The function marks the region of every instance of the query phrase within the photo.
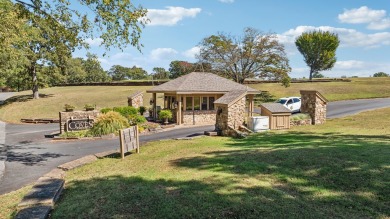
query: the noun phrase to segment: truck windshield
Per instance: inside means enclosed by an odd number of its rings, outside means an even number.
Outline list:
[[[287,100],[285,99],[280,99],[275,102],[282,104],[285,104]]]

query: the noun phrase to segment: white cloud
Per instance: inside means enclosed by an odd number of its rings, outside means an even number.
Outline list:
[[[333,32],[338,34],[340,41],[340,47],[357,47],[372,48],[381,46],[386,45],[390,45],[390,32],[381,32],[370,34],[363,33],[355,30],[356,29],[338,28],[327,26],[313,27],[315,26],[299,26],[294,29],[291,29],[282,34],[277,35],[280,42],[285,44],[287,47],[292,44],[294,44],[296,38],[304,32],[316,30],[320,30]]]
[[[175,50],[171,48],[159,48],[152,50],[150,54],[150,58],[155,60],[170,59],[174,57],[174,56],[179,53]]]
[[[91,46],[99,46],[103,41],[103,39],[99,38],[91,39],[93,38],[88,38],[84,41],[87,43]]]
[[[223,3],[232,3],[235,1],[233,0],[217,0]]]
[[[109,65],[108,64],[110,63],[107,59],[103,58],[98,58],[98,61],[100,61],[100,63],[105,64]]]
[[[381,30],[385,29],[390,28],[390,18],[386,16],[388,15],[387,14],[385,10],[375,10],[371,9],[366,6],[362,6],[362,7],[355,9],[345,10],[344,13],[338,15],[338,17],[339,21],[343,23],[358,24],[368,24],[367,28],[370,29],[377,30]]]
[[[111,59],[114,60],[127,60],[132,58],[132,55],[130,53],[126,53],[120,52],[122,53],[118,53],[112,56]]]
[[[343,70],[347,70],[358,69],[365,68],[367,64],[366,63],[362,61],[352,60],[349,60],[345,61],[337,61],[335,64],[335,69]]]
[[[175,25],[185,17],[189,17],[194,18],[197,14],[201,12],[202,8],[192,8],[174,7],[170,6],[165,9],[166,10],[160,9],[148,9],[148,13],[147,16],[150,21],[151,22],[147,25],[155,26],[159,25],[166,26],[171,26]]]
[[[197,56],[200,52],[200,47],[196,46],[197,47],[194,47],[184,52],[183,53],[184,56],[188,58],[194,59],[196,58],[196,54]]]

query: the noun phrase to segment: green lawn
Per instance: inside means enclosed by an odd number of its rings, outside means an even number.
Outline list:
[[[161,141],[147,144],[141,148],[141,153],[128,156],[123,160],[116,158],[106,158],[69,172],[66,177],[66,188],[60,201],[55,207],[52,218],[262,218],[390,218],[390,120],[382,118],[390,116],[390,107],[340,119],[329,120],[325,125],[297,127],[287,131],[268,132],[241,139],[217,137],[208,137],[191,140],[173,141]]]
[[[127,97],[131,94],[139,90],[144,91],[151,88],[151,86],[78,86],[74,87],[57,87],[42,89],[40,91],[42,97],[38,100],[31,100],[31,91],[20,92],[17,96],[11,99],[8,104],[4,106],[0,106],[0,120],[8,122],[17,123],[23,118],[31,119],[32,118],[58,118],[58,112],[63,110],[64,104],[70,104],[76,106],[76,110],[82,110],[85,104],[92,104],[100,108],[106,107],[123,106],[127,105]],[[248,85],[259,90],[264,90],[268,91],[277,98],[285,96],[299,96],[299,90],[317,90],[331,101],[367,98],[390,97],[390,78],[353,78],[351,82],[334,82],[312,83],[293,83],[289,88],[285,88],[279,84],[264,84]],[[144,93],[144,106],[150,107],[149,101],[152,95]],[[158,104],[162,106],[162,94],[159,94]]]

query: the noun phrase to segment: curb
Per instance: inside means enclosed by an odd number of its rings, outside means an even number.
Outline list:
[[[119,151],[114,150],[98,153],[93,155],[88,155],[83,157],[58,166],[58,167],[53,169],[48,173],[38,179],[35,183],[33,187],[28,194],[24,196],[24,197],[17,207],[18,211],[15,217],[17,219],[31,219],[29,218],[45,219],[49,217],[51,211],[58,200],[63,190],[65,181],[64,178],[67,171],[74,169],[93,162],[98,159],[114,155]]]

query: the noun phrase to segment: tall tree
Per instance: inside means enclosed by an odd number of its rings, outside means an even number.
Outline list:
[[[175,60],[170,63],[170,69],[169,67],[170,77],[172,79],[174,79],[189,73],[193,71],[194,69],[194,64],[186,61],[181,61]]]
[[[26,70],[32,79],[32,87],[34,99],[39,97],[38,86],[37,63],[55,66],[65,73],[66,62],[70,57],[73,50],[80,47],[88,47],[88,44],[84,41],[88,38],[100,38],[103,46],[108,50],[112,47],[116,47],[122,49],[130,44],[140,50],[142,46],[139,40],[144,26],[148,21],[145,18],[147,11],[140,6],[137,7],[132,4],[130,0],[116,1],[82,0],[78,0],[77,10],[75,6],[76,2],[68,0],[55,0],[51,1],[45,0],[14,0],[15,4],[8,0],[0,0],[2,5],[4,3],[10,4],[15,10],[17,21],[23,21],[23,25],[20,27],[10,24],[13,12],[9,10],[7,16],[1,16],[0,20],[8,22],[5,24],[14,28],[2,28],[2,34],[9,35],[16,33],[21,33],[21,35],[29,35],[25,37],[9,38],[9,45],[24,53],[18,57],[26,57],[28,61],[25,66]],[[29,27],[30,32],[24,31],[25,26]],[[19,39],[26,39],[21,44]]]
[[[320,73],[318,72],[332,69],[337,60],[336,57],[336,51],[338,47],[340,42],[337,34],[327,31],[323,31],[319,31],[305,32],[296,39],[295,43],[298,49],[303,56],[306,63],[310,70],[309,80],[312,80],[314,73]]]
[[[154,67],[153,70],[153,78],[156,79],[169,79],[170,73],[170,72],[165,69],[166,68],[160,67]]]
[[[239,83],[243,83],[246,78],[259,77],[263,77],[270,74],[279,76],[281,78],[289,78],[288,74],[291,70],[289,66],[289,62],[284,50],[284,46],[278,42],[275,34],[266,34],[252,28],[245,28],[243,36],[232,36],[227,34],[221,33],[204,38],[200,43],[200,53],[198,57],[200,63],[208,63],[212,66],[212,71],[218,73]],[[287,86],[289,83],[283,83]],[[287,82],[289,80],[283,80]]]
[[[88,82],[103,82],[110,81],[110,77],[108,76],[107,72],[105,72],[101,66],[100,62],[95,54],[88,53],[87,55],[87,59],[82,61],[83,68],[86,73],[86,76],[85,81]]]

